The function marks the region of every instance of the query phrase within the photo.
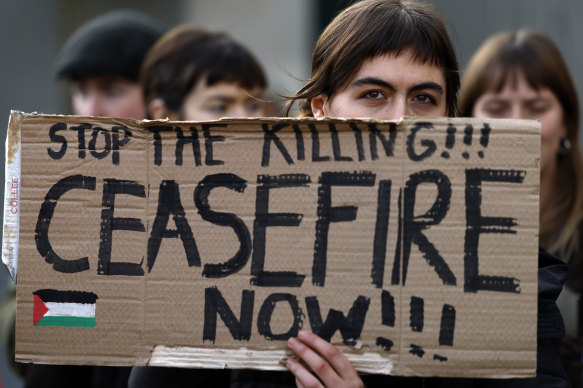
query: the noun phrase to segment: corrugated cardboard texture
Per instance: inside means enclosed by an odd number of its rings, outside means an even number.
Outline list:
[[[537,272],[540,124],[528,121],[459,119],[405,119],[399,123],[351,120],[276,119],[236,120],[202,123],[136,121],[66,116],[25,115],[18,113],[22,155],[21,209],[17,296],[17,360],[45,363],[117,365],[170,365],[189,367],[282,369],[287,356],[286,340],[301,328],[320,333],[342,348],[359,370],[383,374],[433,376],[520,377],[535,375],[536,356]],[[43,289],[84,291],[96,294],[95,327],[33,326],[33,292]]]

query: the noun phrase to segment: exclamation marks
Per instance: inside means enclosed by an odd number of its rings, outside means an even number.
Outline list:
[[[464,144],[468,146],[468,147],[472,145],[473,126],[469,125],[468,124],[464,130],[464,135],[463,140]],[[463,151],[462,155],[465,159],[469,159],[470,155],[467,151]]]
[[[440,329],[439,341],[439,345],[448,346],[453,346],[453,341],[455,326],[455,320],[456,314],[455,309],[452,305],[444,304],[442,310]]]
[[[424,299],[413,296],[412,295],[410,303],[410,326],[413,331],[418,332],[422,332],[423,328],[424,314]]]
[[[455,325],[455,308],[445,303],[442,308],[439,336],[439,346],[453,346],[453,342]],[[424,327],[424,300],[418,297],[412,296],[410,302],[410,326],[412,331],[417,332],[422,332]],[[409,352],[414,355],[420,358],[425,355],[425,351],[421,346],[411,343]],[[442,362],[447,361],[447,357],[442,356],[438,354],[434,354],[433,359]]]
[[[441,157],[445,159],[449,159],[451,150],[454,148],[455,142],[456,127],[449,125],[446,131],[445,147],[446,149],[441,153]],[[491,129],[489,125],[485,122],[480,132],[480,138],[479,143],[485,150],[489,143],[489,136]],[[463,141],[464,145],[468,148],[472,146],[473,134],[474,131],[473,126],[468,124],[464,130]],[[461,155],[466,160],[470,158],[470,154],[466,149]],[[484,150],[482,149],[477,152],[479,158],[485,158]]]
[[[480,143],[482,147],[487,148],[489,141],[489,136],[491,129],[487,123],[484,123],[484,125],[481,130]],[[480,158],[484,158],[484,154],[483,150],[478,151],[478,155]]]
[[[381,296],[381,309],[382,324],[386,326],[395,327],[395,306],[394,299],[391,294],[387,291],[383,290]],[[393,345],[393,341],[389,339],[382,337],[377,337],[376,345],[380,347],[386,351],[390,351]]]
[[[413,296],[412,295],[410,303],[410,326],[413,332],[423,332],[424,310],[424,299]],[[421,358],[426,352],[419,346],[411,343],[410,348],[410,353],[417,356]]]
[[[453,125],[449,125],[447,129],[447,132],[445,146],[448,150],[452,149],[455,143],[455,135],[456,129]],[[443,158],[447,159],[451,156],[450,155],[448,151],[443,151],[441,155]]]
[[[453,346],[456,314],[455,308],[451,305],[445,303],[442,308],[440,323],[439,338],[438,340],[439,346]],[[423,332],[424,326],[425,306],[423,298],[412,296],[410,300],[410,308],[409,323],[412,331],[420,333]],[[382,326],[395,327],[395,300],[389,291],[383,290],[381,296],[381,312]],[[390,351],[394,345],[393,341],[384,337],[377,337],[376,345],[386,351]],[[409,353],[422,359],[426,352],[421,346],[414,344],[410,344]],[[432,359],[442,362],[447,361],[447,357],[442,356],[438,354],[434,354]]]

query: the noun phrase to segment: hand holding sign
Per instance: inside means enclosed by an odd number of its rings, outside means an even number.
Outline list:
[[[323,384],[327,387],[365,387],[349,360],[334,346],[312,333],[304,331],[300,331],[297,339],[291,337],[288,341],[288,345],[293,352],[311,369],[312,373],[305,368],[302,364],[295,360],[290,358],[287,362],[288,369],[296,376],[296,382],[299,387],[319,387]],[[313,372],[318,378],[318,379],[312,374]]]

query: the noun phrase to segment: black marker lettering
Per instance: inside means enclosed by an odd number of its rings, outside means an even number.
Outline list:
[[[234,340],[250,340],[254,305],[254,291],[244,290],[242,292],[240,314],[240,319],[238,320],[218,289],[215,287],[205,288],[204,328],[203,329],[203,341],[210,341],[215,342],[216,334],[217,314],[221,319],[229,330]]]
[[[60,135],[56,135],[56,132],[68,129],[66,123],[58,123],[53,125],[52,125],[49,131],[49,136],[52,142],[61,142],[61,147],[59,151],[55,152],[51,148],[47,148],[48,155],[53,159],[61,159],[64,155],[67,149],[67,142],[65,137]]]
[[[309,130],[310,128],[312,143],[312,161],[315,162],[329,161],[330,160],[330,156],[320,156],[320,148],[319,133],[315,125],[313,124],[308,124]]]
[[[381,296],[381,305],[382,325],[386,326],[395,327],[395,303],[394,298],[389,291],[383,290]]]
[[[78,156],[80,159],[84,159],[86,154],[85,139],[85,130],[90,128],[91,130],[92,126],[88,124],[81,124],[81,125],[74,127],[69,128],[72,130],[76,130],[78,133]]]
[[[234,174],[223,173],[206,176],[197,186],[194,192],[194,201],[199,213],[203,219],[217,225],[231,227],[235,233],[239,241],[239,248],[235,255],[224,263],[214,264],[205,264],[203,270],[202,275],[209,278],[223,278],[239,271],[245,266],[251,253],[251,240],[249,231],[244,222],[238,217],[231,213],[216,212],[210,209],[208,198],[212,190],[218,187],[222,187],[242,193],[247,186],[246,181]]]
[[[349,124],[354,133],[357,148],[358,158],[359,161],[363,161],[365,158],[363,140],[362,133],[360,129],[358,128],[354,122],[350,122]],[[375,153],[376,151],[376,146],[375,148]]]
[[[190,136],[185,136],[184,133],[180,127],[175,127],[177,138],[175,154],[175,164],[180,167],[183,163],[183,149],[185,144],[191,143],[195,162],[195,166],[201,166],[201,157],[200,144],[198,136],[198,130],[193,126],[189,128],[190,132]]]
[[[102,202],[101,223],[99,256],[97,273],[100,275],[114,275],[137,276],[143,276],[144,272],[142,267],[142,263],[120,262],[111,262],[112,238],[112,232],[115,230],[125,230],[141,232],[145,232],[145,228],[140,219],[134,218],[128,218],[114,217],[115,201],[115,196],[119,194],[126,194],[142,198],[146,197],[144,185],[131,181],[111,179],[105,179],[104,184]]]
[[[394,344],[392,340],[382,337],[377,337],[376,344],[376,345],[380,347],[384,350],[389,352]]]
[[[398,208],[398,226],[397,239],[394,260],[391,282],[392,285],[398,285],[400,281],[401,262],[401,258],[403,227],[402,204],[402,199],[403,189],[401,188],[399,189]]]
[[[284,145],[276,134],[280,130],[288,126],[290,124],[282,123],[273,125],[270,129],[268,124],[262,124],[262,128],[264,133],[264,142],[263,146],[261,166],[264,167],[269,166],[270,158],[270,147],[272,140],[278,148],[285,160],[289,165],[293,164],[293,160]],[[296,142],[298,138],[298,132],[296,132]],[[299,157],[299,144],[298,142],[298,159]],[[303,139],[302,141],[302,154],[303,152]],[[300,137],[301,139],[301,132]]]
[[[516,230],[511,228],[517,225],[515,218],[503,217],[481,217],[482,191],[482,181],[495,182],[523,183],[526,172],[521,170],[467,169],[466,174],[466,229],[464,249],[464,261],[465,273],[464,292],[475,292],[482,290],[516,293],[520,293],[520,280],[516,278],[499,276],[494,276],[479,274],[478,246],[480,234],[485,233],[515,234]]]
[[[300,308],[296,297],[293,295],[285,293],[275,293],[269,295],[265,300],[258,314],[257,321],[257,326],[259,334],[264,336],[267,340],[286,340],[292,337],[296,337],[303,325],[302,318],[303,314]],[[271,320],[275,307],[278,302],[286,302],[289,304],[293,319],[293,322],[290,328],[287,332],[279,334],[273,334],[271,327]]]
[[[228,126],[227,124],[203,124],[202,127],[205,139],[205,149],[206,153],[205,158],[205,163],[207,166],[220,165],[224,164],[224,161],[218,160],[213,159],[213,142],[220,142],[224,141],[224,136],[210,136],[210,128],[224,128]]]
[[[324,286],[326,273],[328,235],[330,223],[337,222],[348,222],[356,219],[357,211],[357,207],[353,206],[349,206],[331,207],[331,194],[333,186],[373,186],[375,182],[375,174],[368,171],[351,173],[349,172],[323,172],[319,180],[320,186],[318,190],[318,202],[314,251],[314,255],[312,271],[312,281],[315,286]]]
[[[154,126],[150,127],[146,127],[145,129],[153,133],[154,143],[154,163],[158,166],[162,164],[162,142],[160,132],[165,131],[171,131],[173,128],[170,126]]]
[[[390,200],[391,180],[380,180],[379,184],[377,206],[377,212],[373,248],[373,257],[371,273],[372,283],[378,288],[382,288],[383,284],[385,264],[387,239],[390,208]]]
[[[180,198],[179,186],[174,180],[163,180],[160,185],[158,205],[157,211],[148,243],[148,254],[147,261],[148,273],[152,270],[163,238],[181,238],[188,262],[188,266],[200,266],[200,258],[194,237],[191,229],[187,221],[183,207]],[[166,227],[171,213],[177,229],[173,230]]]
[[[424,139],[419,143],[426,149],[421,153],[419,154],[415,152],[415,141],[417,133],[422,129],[434,129],[433,124],[429,122],[418,122],[411,130],[407,138],[406,146],[407,148],[407,153],[411,161],[420,161],[431,156],[435,151],[437,147],[433,140]]]
[[[99,127],[95,127],[92,132],[92,136],[90,141],[88,147],[92,156],[98,159],[102,159],[106,157],[109,153],[111,149],[111,134],[107,131]],[[105,143],[103,149],[103,151],[99,152],[96,151],[97,138],[100,132],[103,135]]]
[[[112,157],[112,163],[115,165],[119,165],[120,161],[119,156],[119,149],[125,145],[129,142],[132,136],[132,131],[128,127],[124,126],[112,126],[112,150],[113,148]],[[119,132],[122,129],[124,136],[120,141]]]
[[[330,341],[335,332],[339,329],[343,339],[343,343],[350,346],[355,346],[356,339],[360,338],[368,309],[370,304],[370,299],[363,296],[358,296],[349,311],[346,317],[341,311],[330,309],[324,323],[320,311],[319,300],[315,297],[306,297],[306,304],[311,328],[313,332],[325,340]]]
[[[331,133],[332,144],[334,159],[334,161],[353,161],[352,157],[346,156],[342,156],[341,151],[341,147],[337,129],[334,123],[329,123],[329,129]]]
[[[381,296],[381,316],[383,326],[395,327],[395,304],[393,296],[387,291],[383,289]],[[386,351],[390,351],[393,345],[393,341],[389,339],[382,337],[377,337],[376,341],[376,345],[380,347]]]
[[[376,124],[372,123],[368,125],[370,134],[369,135],[370,147],[371,153],[371,157],[374,161],[378,159],[376,140],[378,138],[381,142],[385,151],[385,155],[388,157],[393,156],[393,151],[394,145],[396,138],[397,132],[395,123],[389,123],[388,126],[389,137],[387,140],[378,128]]]
[[[302,132],[298,125],[294,124],[292,127],[294,131],[296,139],[297,149],[297,159],[300,160],[304,160],[305,158],[305,150],[303,137]]]
[[[456,312],[455,307],[444,303],[442,310],[440,329],[439,340],[439,345],[446,346],[453,346],[453,342],[455,326]]]
[[[300,275],[296,272],[286,271],[273,272],[264,270],[266,237],[266,228],[270,226],[299,226],[304,215],[295,213],[269,213],[269,193],[271,189],[290,187],[307,187],[311,181],[309,176],[304,174],[289,174],[277,176],[258,176],[258,185],[256,191],[256,211],[253,232],[253,254],[251,270],[252,277],[251,284],[260,286],[277,287],[300,287],[306,275]]]
[[[410,326],[412,331],[419,332],[423,332],[424,322],[424,300],[418,297],[412,296],[410,300]]]
[[[450,124],[447,129],[447,134],[445,144],[446,149],[447,149],[451,150],[453,147],[455,143],[455,139],[456,127]],[[450,155],[448,151],[443,151],[441,155],[442,157],[446,159],[450,157]]]
[[[426,237],[422,231],[430,226],[439,224],[445,216],[449,208],[451,195],[451,184],[449,178],[439,170],[424,170],[410,175],[404,190],[403,262],[403,285],[405,285],[408,265],[412,243],[416,244],[429,265],[433,267],[439,277],[445,285],[456,285],[456,278],[443,258],[435,247]],[[418,216],[414,216],[414,212],[417,187],[423,183],[433,183],[437,186],[438,194],[431,208],[425,214]]]
[[[89,262],[87,257],[71,260],[67,260],[63,259],[56,253],[53,250],[48,237],[50,224],[57,204],[60,198],[69,191],[74,189],[95,190],[96,178],[87,176],[77,175],[73,175],[62,179],[53,185],[46,195],[40,210],[35,230],[35,239],[37,250],[47,263],[52,264],[55,271],[66,273],[74,273],[84,271],[89,269]]]
[[[410,344],[410,348],[409,353],[418,357],[421,358],[424,356],[425,352],[422,347],[414,344]]]

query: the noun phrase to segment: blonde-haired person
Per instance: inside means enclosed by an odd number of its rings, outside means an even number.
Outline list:
[[[540,243],[550,252],[568,262],[567,287],[580,294],[583,290],[583,169],[582,159],[578,133],[580,116],[577,93],[569,71],[558,48],[549,37],[539,32],[524,29],[513,33],[499,33],[486,40],[473,56],[465,72],[460,95],[460,111],[463,116],[502,118],[531,119],[541,120]],[[563,362],[574,386],[581,386],[581,347],[577,347]],[[576,320],[575,329],[570,333],[572,337],[580,337],[582,333],[578,310],[562,308],[566,323],[571,319]],[[563,345],[576,346],[575,338]]]

